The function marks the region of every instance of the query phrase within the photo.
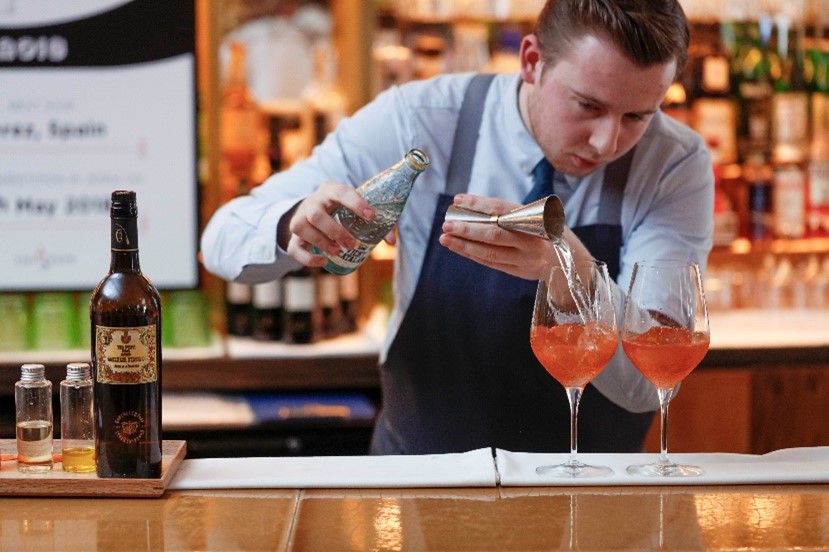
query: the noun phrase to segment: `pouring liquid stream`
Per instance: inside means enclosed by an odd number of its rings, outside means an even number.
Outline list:
[[[589,321],[597,318],[594,314],[590,312],[590,302],[586,292],[586,289],[578,273],[574,267],[574,261],[570,247],[564,240],[555,240],[553,243],[553,249],[557,259],[564,270],[566,276],[568,288],[582,322],[586,324]]]

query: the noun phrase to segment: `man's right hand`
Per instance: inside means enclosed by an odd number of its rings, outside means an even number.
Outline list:
[[[342,249],[350,249],[358,245],[353,236],[330,215],[340,205],[345,206],[366,220],[371,220],[375,217],[374,209],[349,185],[333,183],[323,183],[311,194],[283,216],[278,225],[277,238],[279,245],[285,249],[289,255],[305,266],[323,266],[326,262],[325,257],[310,252],[311,246],[336,256]]]

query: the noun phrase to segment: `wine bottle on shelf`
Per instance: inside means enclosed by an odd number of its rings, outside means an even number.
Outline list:
[[[253,327],[252,334],[255,339],[262,341],[277,341],[283,338],[283,316],[282,283],[278,280],[259,283],[252,286]]]
[[[721,40],[712,38],[713,46],[696,59],[695,78],[696,88],[692,105],[692,118],[694,127],[706,140],[710,144],[715,144],[717,157],[722,165],[727,165],[737,161],[737,107],[732,95],[731,84],[731,67],[729,58],[723,50]]]
[[[282,282],[284,317],[283,333],[285,342],[295,344],[305,344],[314,342],[317,338],[318,317],[316,313],[317,301],[314,277],[311,269],[304,267],[295,271],[290,272],[283,277]]]
[[[812,236],[829,236],[829,30],[826,26],[829,22],[825,22],[817,35],[811,51],[813,70],[811,103],[812,131],[809,161],[807,219],[808,233]]]
[[[756,152],[743,165],[743,177],[748,189],[748,215],[744,234],[752,241],[762,241],[770,239],[773,235],[773,218],[772,206],[773,170],[761,153]]]
[[[225,304],[227,331],[229,335],[244,337],[252,335],[253,319],[252,290],[250,285],[238,282],[228,281],[225,288]]]
[[[340,334],[342,330],[342,314],[340,308],[340,297],[339,278],[337,275],[324,271],[315,271],[317,299],[319,311],[319,337],[326,339],[333,338]]]
[[[790,21],[784,14],[776,17],[777,39],[777,52],[780,68],[779,76],[775,81],[772,108],[772,158],[774,169],[773,205],[775,234],[782,238],[799,238],[805,235],[806,186],[809,139],[809,98],[804,71],[804,27],[802,21],[798,21],[792,30]]]
[[[19,472],[28,473],[40,473],[53,470],[53,423],[52,400],[52,383],[45,378],[45,366],[41,364],[23,364],[20,379],[15,385],[17,463]]]
[[[326,255],[328,261],[324,268],[329,272],[342,275],[356,270],[368,257],[374,248],[396,224],[402,212],[416,179],[429,166],[429,157],[420,149],[412,149],[406,153],[403,159],[391,167],[381,172],[358,187],[357,192],[375,209],[376,215],[373,220],[368,221],[358,216],[345,206],[338,206],[331,215],[356,238],[358,242],[355,248],[332,255],[313,248],[314,253]]]
[[[60,419],[62,466],[64,471],[74,473],[88,473],[96,471],[94,432],[94,392],[90,366],[87,362],[77,362],[66,365],[66,378],[60,382],[60,399],[61,415]]]
[[[114,191],[111,203],[111,258],[109,271],[93,292],[90,307],[92,323],[94,390],[97,473],[101,478],[159,478],[161,474],[162,448],[161,415],[162,340],[160,293],[141,270],[139,259],[136,193],[132,191]]]
[[[784,15],[776,18],[777,44],[776,52],[780,66],[779,75],[774,82],[774,92],[772,100],[772,157],[775,165],[792,164],[802,164],[807,160],[809,144],[809,98],[804,71],[804,33],[803,22],[798,22],[792,30],[791,23]]]
[[[738,138],[740,158],[744,162],[759,155],[766,159],[771,159],[771,120],[773,91],[770,73],[771,69],[769,51],[773,22],[769,16],[761,15],[756,24],[745,25],[745,42],[741,51],[739,62],[740,80],[738,87],[738,96],[740,105]]]
[[[354,333],[358,328],[359,304],[359,279],[358,272],[352,272],[338,278],[339,282],[339,290],[342,318],[342,333]]]

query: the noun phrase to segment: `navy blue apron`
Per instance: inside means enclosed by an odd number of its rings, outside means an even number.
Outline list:
[[[377,420],[371,446],[371,454],[419,454],[460,452],[486,447],[533,452],[569,452],[569,406],[564,388],[544,370],[533,354],[529,342],[530,324],[537,282],[518,278],[489,268],[449,251],[438,243],[445,214],[455,195],[467,190],[484,101],[492,75],[480,75],[473,78],[462,106],[451,159],[446,192],[439,198],[417,288],[381,369],[383,407]],[[654,413],[633,414],[611,402],[589,384],[580,403],[578,437],[580,452],[640,452]],[[610,223],[571,228],[596,258],[606,262],[614,280],[618,274],[622,235],[620,223],[621,201],[632,152],[607,167],[600,205],[600,219]]]

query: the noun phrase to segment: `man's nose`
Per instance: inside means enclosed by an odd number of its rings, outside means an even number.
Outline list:
[[[603,118],[597,122],[592,131],[589,142],[596,152],[599,157],[606,157],[612,155],[617,149],[618,140],[621,126],[620,122],[614,118]]]

